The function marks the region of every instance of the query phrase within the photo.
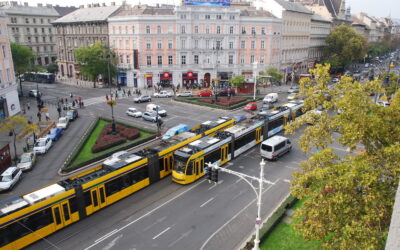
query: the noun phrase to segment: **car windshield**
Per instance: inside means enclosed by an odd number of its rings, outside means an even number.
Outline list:
[[[12,181],[12,176],[11,175],[7,175],[5,176],[1,176],[1,182],[7,182]]]
[[[187,160],[187,158],[181,156],[175,155],[174,156],[175,162],[174,166],[174,170],[179,173],[183,174],[185,172],[185,168]]]
[[[45,141],[37,141],[35,145],[35,147],[41,147],[45,145]]]
[[[59,123],[66,123],[66,119],[61,119],[60,118]]]
[[[67,114],[67,116],[73,116],[73,112],[72,111],[68,111]]]
[[[31,162],[31,158],[28,156],[23,156],[20,161],[20,163],[26,163]]]

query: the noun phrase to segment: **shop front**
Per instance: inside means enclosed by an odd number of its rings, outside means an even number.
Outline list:
[[[153,75],[151,74],[145,74],[144,76],[146,85],[148,88],[153,87]]]
[[[173,77],[172,73],[168,72],[162,72],[164,73],[160,73],[160,83],[161,87],[165,88],[168,87],[172,87],[173,83],[172,81]]]
[[[127,74],[124,72],[119,72],[118,77],[118,85],[121,86],[126,86],[127,84]]]
[[[181,87],[188,88],[197,88],[198,86],[198,74],[196,73],[190,72],[186,72],[188,73],[182,73],[182,82],[183,86]]]
[[[0,120],[6,119],[5,118],[7,115],[7,110],[6,99],[2,97],[0,97]]]

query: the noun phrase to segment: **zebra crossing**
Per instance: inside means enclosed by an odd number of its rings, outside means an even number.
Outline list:
[[[106,103],[106,99],[105,96],[99,96],[101,97],[97,97],[89,98],[85,100],[84,101],[84,106],[89,106],[98,104],[103,103],[105,104]],[[116,100],[123,99],[127,98],[127,96],[126,96],[124,97],[118,97],[118,99]]]

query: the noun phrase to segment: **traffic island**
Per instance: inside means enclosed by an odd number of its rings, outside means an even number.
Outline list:
[[[156,131],[140,128],[133,125],[117,121],[116,124],[117,134],[111,134],[111,120],[103,117],[98,117],[92,124],[86,132],[78,144],[71,153],[61,169],[61,173],[68,173],[72,171],[105,158],[117,151],[125,150],[153,139],[156,137]]]
[[[211,97],[207,98],[201,97],[191,98],[177,97],[174,101],[189,103],[196,105],[209,107],[214,108],[227,110],[231,110],[239,108],[244,106],[249,102],[254,101],[253,97],[219,97],[215,101],[215,97]],[[259,97],[256,97],[256,101],[261,100],[259,99],[263,99]]]

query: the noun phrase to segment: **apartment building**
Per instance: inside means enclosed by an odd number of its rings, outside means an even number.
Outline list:
[[[161,5],[155,7],[141,5],[139,6],[126,6],[119,12],[108,19],[109,26],[111,47],[118,53],[120,59],[119,70],[119,83],[137,87],[146,87],[155,85],[196,86],[210,87],[214,78],[223,83],[233,76],[242,74],[250,77],[253,73],[253,63],[257,62],[258,70],[262,70],[269,66],[280,67],[280,52],[282,22],[267,11],[257,10],[251,7],[243,9],[232,6],[193,6],[187,5],[175,6]]]
[[[0,10],[0,45],[1,49],[0,54],[0,120],[1,120],[8,116],[12,116],[18,114],[21,110],[18,95],[17,89],[17,85],[15,79],[15,75],[13,67],[13,63],[10,46],[10,43],[7,30],[7,23],[6,16],[4,11]]]
[[[308,68],[312,68],[316,62],[321,62],[323,55],[323,50],[326,45],[326,37],[330,34],[332,27],[332,21],[329,20],[317,14],[313,14],[311,18],[310,41],[309,49],[308,54]]]
[[[44,66],[56,61],[57,51],[54,37],[53,36],[54,30],[51,23],[61,15],[50,5],[46,5],[38,4],[37,7],[31,6],[30,7],[26,1],[23,5],[19,5],[15,0],[10,2],[0,2],[1,8],[6,14],[8,31],[11,41],[24,45],[32,49],[35,54],[35,63]]]
[[[345,25],[350,26],[352,22],[351,14],[350,12],[350,8],[346,8],[346,4],[345,0],[293,0],[303,5],[314,13],[319,15],[328,20],[332,21],[332,26]]]

